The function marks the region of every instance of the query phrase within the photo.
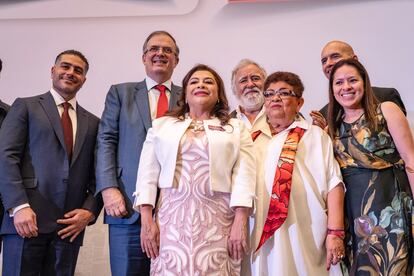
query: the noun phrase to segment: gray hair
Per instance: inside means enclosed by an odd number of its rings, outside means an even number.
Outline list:
[[[164,35],[170,37],[173,42],[176,49],[175,50],[175,54],[178,59],[179,53],[180,51],[175,39],[171,34],[166,31],[162,30],[157,30],[159,31],[155,31],[148,35],[148,36],[144,42],[142,49],[144,55],[149,41],[152,37],[160,35]]]
[[[236,81],[235,76],[240,69],[245,67],[249,65],[253,65],[257,67],[260,71],[263,78],[263,80],[265,80],[267,76],[265,69],[256,62],[252,60],[246,58],[239,61],[239,62],[232,71],[231,80],[231,87],[234,94],[236,95]]]

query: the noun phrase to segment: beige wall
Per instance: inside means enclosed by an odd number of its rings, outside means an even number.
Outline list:
[[[0,56],[4,62],[4,69],[0,81],[0,98],[9,103],[19,96],[29,96],[45,92],[50,88],[49,70],[57,53],[68,48],[80,49],[89,59],[91,66],[87,82],[79,94],[78,102],[97,115],[101,114],[107,90],[112,83],[143,80],[144,76],[140,50],[144,39],[153,30],[166,29],[176,37],[182,52],[173,80],[178,83],[194,63],[206,63],[217,69],[227,84],[227,92],[234,107],[235,101],[230,90],[230,73],[234,65],[242,58],[251,58],[262,64],[268,71],[285,70],[297,72],[305,84],[305,103],[302,113],[307,114],[309,110],[321,107],[327,100],[327,82],[320,69],[320,50],[327,41],[334,39],[344,40],[352,44],[371,75],[372,83],[378,86],[392,86],[399,90],[409,113],[409,119],[413,120],[414,100],[412,96],[411,80],[414,75],[414,38],[412,34],[414,1],[404,0],[369,0],[365,1],[339,0],[309,0],[278,3],[246,4],[229,4],[224,0],[186,0],[192,9],[181,8],[174,0],[164,0],[165,4],[173,7],[170,15],[152,15],[148,14],[135,16],[95,17],[93,13],[80,18],[22,19],[0,19]],[[97,225],[89,228],[86,240],[80,256],[77,275],[109,275],[106,229],[99,220]],[[0,18],[1,12],[6,6],[0,4]],[[148,1],[135,1],[141,4]],[[41,1],[46,3],[55,1]]]

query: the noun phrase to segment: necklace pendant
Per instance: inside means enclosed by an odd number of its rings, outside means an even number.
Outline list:
[[[205,130],[203,123],[203,121],[197,121],[193,120],[189,126],[189,130],[190,128],[193,133],[195,133],[200,132]]]

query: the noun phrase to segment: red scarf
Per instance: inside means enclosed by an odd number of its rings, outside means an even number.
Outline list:
[[[291,129],[282,148],[280,156],[278,161],[272,189],[272,194],[270,198],[269,210],[259,244],[256,251],[274,234],[277,229],[279,229],[286,219],[288,214],[288,207],[291,189],[292,175],[297,148],[299,142],[303,135],[305,130],[299,127],[295,127],[297,128]]]

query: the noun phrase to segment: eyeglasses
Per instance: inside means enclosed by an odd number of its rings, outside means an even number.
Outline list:
[[[295,92],[288,89],[285,89],[283,88],[276,91],[270,89],[263,92],[263,96],[267,99],[269,100],[275,96],[277,96],[282,99],[284,99],[290,97],[298,97],[295,93]]]
[[[174,50],[170,47],[156,46],[151,46],[151,47],[146,49],[144,52],[144,54],[148,53],[154,54],[158,53],[158,52],[160,49],[163,53],[168,55],[175,54]]]

